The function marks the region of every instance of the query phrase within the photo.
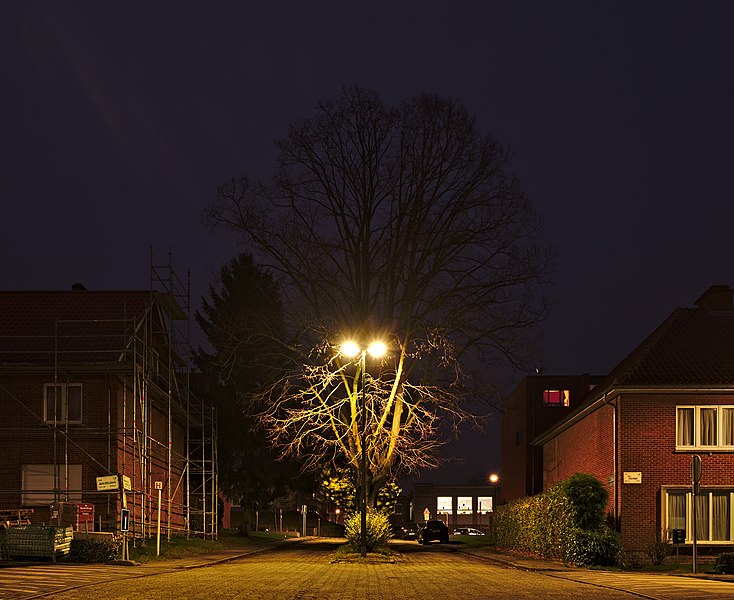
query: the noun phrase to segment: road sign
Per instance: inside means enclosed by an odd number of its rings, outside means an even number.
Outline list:
[[[129,521],[130,513],[129,509],[121,509],[121,526],[120,528],[123,533],[129,531]]]
[[[700,483],[702,475],[702,463],[701,459],[699,455],[692,455],[691,472],[691,479],[694,484]]]
[[[163,488],[163,482],[161,481],[155,481],[154,484],[154,489],[158,490],[162,490]]]
[[[685,543],[685,529],[672,529],[672,544],[680,544]]]
[[[119,480],[117,475],[109,475],[111,476],[97,477],[96,478],[97,491],[110,491],[119,489]]]
[[[130,477],[129,477],[125,475],[121,475],[122,482],[123,486],[123,490],[132,491],[131,481]]]

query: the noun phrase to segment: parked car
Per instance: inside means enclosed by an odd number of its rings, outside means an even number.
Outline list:
[[[419,536],[421,528],[418,524],[414,523],[407,523],[401,527],[399,535],[404,540],[417,540]]]
[[[474,528],[466,528],[460,527],[462,528],[457,528],[453,530],[453,535],[462,535],[477,536],[481,536],[485,535],[484,532]]]
[[[432,541],[438,541],[442,543],[449,543],[449,534],[447,526],[441,520],[430,520],[426,522],[425,526],[421,528],[418,540],[420,544],[427,544]]]

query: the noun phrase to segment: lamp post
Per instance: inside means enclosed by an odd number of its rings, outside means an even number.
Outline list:
[[[349,357],[360,355],[361,370],[360,379],[360,395],[363,404],[362,411],[360,439],[361,447],[361,484],[362,490],[360,502],[361,514],[360,543],[360,555],[364,558],[367,554],[366,540],[367,516],[367,479],[366,446],[367,404],[365,396],[365,385],[366,357],[367,353],[376,358],[385,355],[386,347],[384,343],[377,341],[370,344],[368,348],[364,349],[354,342],[347,342],[343,344],[341,349],[342,353]]]

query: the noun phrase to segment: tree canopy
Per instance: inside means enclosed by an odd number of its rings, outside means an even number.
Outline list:
[[[544,292],[552,252],[542,241],[541,222],[509,168],[509,153],[493,137],[483,134],[463,106],[450,100],[423,93],[396,107],[387,106],[377,94],[359,87],[346,88],[335,100],[319,103],[313,116],[290,126],[287,137],[278,143],[279,156],[271,182],[235,178],[218,188],[218,199],[207,210],[208,223],[233,227],[261,262],[271,267],[285,293],[289,342],[298,353],[268,395],[263,416],[274,442],[294,453],[308,456],[312,465],[341,460],[356,471],[361,461],[360,419],[366,415],[370,495],[393,475],[435,465],[445,422],[455,425],[469,417],[464,404],[467,398],[488,396],[487,370],[499,360],[522,367],[529,355],[528,330],[544,318],[548,307]],[[342,340],[357,337],[366,345],[374,337],[389,341],[391,353],[377,364],[348,360],[337,351]]]
[[[254,263],[251,256],[242,254],[232,260],[220,270],[219,280],[210,286],[208,299],[203,300],[201,312],[196,312],[196,318],[212,347],[210,351],[200,348],[195,357],[198,365],[207,377],[210,396],[214,399],[217,410],[219,469],[220,486],[229,497],[247,506],[265,506],[298,485],[300,464],[278,460],[279,454],[268,447],[267,434],[253,410],[251,398],[280,377],[279,365],[284,354],[281,342],[284,336],[282,307],[277,287],[269,273]]]

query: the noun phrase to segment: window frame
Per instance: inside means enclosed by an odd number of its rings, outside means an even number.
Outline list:
[[[48,424],[82,424],[83,420],[83,387],[81,383],[44,383],[42,405],[43,403],[43,414],[44,422]],[[61,415],[49,415],[49,389],[59,389],[61,393],[60,403]],[[67,419],[69,412],[69,389],[78,389],[79,394],[78,399],[79,404],[78,409],[79,419]]]
[[[708,486],[702,489],[697,496],[697,503],[703,501],[705,496],[707,519],[708,539],[698,539],[696,543],[713,546],[720,545],[734,546],[734,488],[726,486]],[[685,544],[693,544],[692,514],[693,501],[691,487],[671,486],[663,489],[663,498],[661,504],[661,517],[662,529],[667,535],[667,539],[672,539],[672,528],[668,527],[669,519],[669,499],[671,494],[685,494],[685,529],[686,535]],[[714,495],[728,494],[728,518],[729,540],[715,540],[711,539],[714,529]]]
[[[675,418],[675,444],[676,450],[687,451],[727,451],[734,452],[734,436],[731,437],[733,444],[723,444],[724,434],[724,425],[723,412],[729,410],[734,411],[734,406],[725,404],[721,405],[676,405]],[[716,409],[716,419],[715,444],[701,444],[701,417],[702,411]],[[681,433],[680,420],[680,414],[686,410],[693,410],[693,445],[687,445],[681,444],[680,433]]]

